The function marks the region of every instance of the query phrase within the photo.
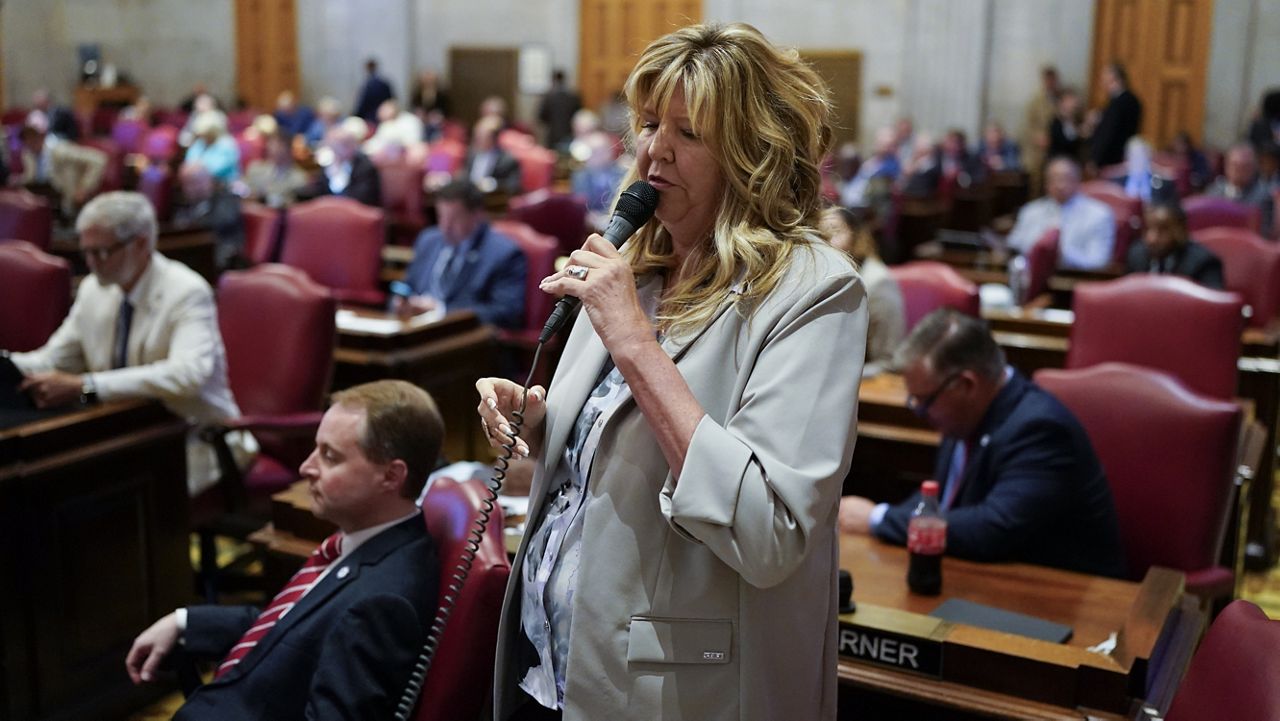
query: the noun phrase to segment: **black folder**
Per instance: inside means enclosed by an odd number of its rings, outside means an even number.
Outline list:
[[[1031,616],[952,597],[939,606],[929,615],[945,620],[1028,637],[1055,643],[1063,643],[1069,640],[1073,633],[1071,627]]]

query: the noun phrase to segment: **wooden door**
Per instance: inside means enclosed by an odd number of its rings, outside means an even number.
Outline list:
[[[598,108],[609,98],[621,90],[639,55],[649,43],[674,29],[702,22],[702,0],[580,0],[580,58],[578,84],[585,107]]]
[[[861,53],[856,51],[837,51],[801,50],[801,57],[821,75],[828,85],[835,108],[833,149],[844,142],[857,142],[860,128],[861,70]]]
[[[468,129],[477,121],[480,103],[492,95],[506,100],[509,118],[513,116],[515,108],[514,103],[518,87],[519,50],[515,48],[451,47],[449,57],[450,78],[449,83],[451,114],[464,123]]]
[[[1166,146],[1179,131],[1186,130],[1198,144],[1203,132],[1206,81],[1214,0],[1097,0],[1095,22],[1091,106],[1100,107],[1106,103],[1106,92],[1097,79],[1104,64],[1120,61],[1127,69],[1131,89],[1143,103],[1142,135],[1158,149]]]
[[[300,83],[297,43],[297,24],[295,0],[235,0],[236,45],[236,90],[238,96],[252,107],[268,111],[274,109],[278,95],[286,90],[298,95]]]

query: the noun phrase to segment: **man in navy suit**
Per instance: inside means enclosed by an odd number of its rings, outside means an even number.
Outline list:
[[[950,310],[938,310],[926,317],[905,341],[896,358],[909,394],[908,405],[944,435],[935,469],[947,524],[947,554],[982,561],[1019,561],[1108,576],[1122,576],[1125,566],[1116,513],[1109,488],[1085,431],[1063,404],[1007,365],[1003,354],[982,321]],[[920,500],[918,493],[898,504],[876,504],[855,495],[841,499],[840,530],[851,532],[869,532],[886,541],[904,545],[910,516]]]
[[[414,257],[407,270],[404,281],[411,287],[413,295],[406,299],[396,298],[396,310],[402,313],[419,313],[442,307],[447,310],[466,309],[473,310],[482,322],[506,328],[519,327],[523,321],[526,272],[525,256],[515,242],[490,227],[483,212],[483,194],[467,180],[456,180],[438,191],[436,198],[437,226],[423,231],[415,242]]]
[[[365,62],[366,78],[359,91],[353,115],[361,118],[369,123],[377,122],[377,109],[384,101],[394,98],[394,93],[388,81],[378,74],[378,64],[376,59],[370,58]]]
[[[299,469],[310,485],[314,515],[337,525],[341,532],[328,539],[264,611],[250,607],[193,606],[167,615],[136,638],[125,664],[134,683],[153,680],[158,666],[180,640],[188,653],[221,660],[213,680],[196,690],[177,713],[175,719],[272,719],[391,718],[435,614],[439,577],[438,559],[415,501],[435,463],[443,436],[443,421],[429,394],[404,381],[380,381],[337,392],[316,433],[316,448]]]

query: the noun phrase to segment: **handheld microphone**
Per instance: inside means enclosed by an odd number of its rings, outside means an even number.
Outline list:
[[[656,209],[659,199],[657,191],[645,181],[639,180],[631,184],[619,197],[609,224],[602,236],[616,248],[620,247],[635,231],[649,221]],[[580,304],[580,299],[570,296],[565,296],[558,300],[540,334],[538,344],[545,343],[558,332],[572,313]]]

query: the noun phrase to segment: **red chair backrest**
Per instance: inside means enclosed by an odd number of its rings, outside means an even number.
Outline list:
[[[1074,289],[1074,317],[1065,367],[1082,368],[1107,362],[1130,363],[1169,372],[1191,390],[1224,400],[1235,396],[1238,358],[1240,354],[1243,300],[1238,294],[1205,288],[1185,278],[1165,275],[1134,274],[1111,281],[1079,284]]]
[[[111,137],[124,153],[131,153],[138,152],[149,130],[149,126],[141,120],[135,119],[124,119],[116,121],[111,130]]]
[[[53,210],[47,199],[22,189],[0,190],[0,239],[17,239],[24,240],[43,250],[47,250],[52,242],[53,226]]]
[[[250,110],[239,110],[228,113],[227,118],[227,128],[228,132],[234,135],[238,135],[251,126],[259,114],[256,110],[248,109]]]
[[[429,671],[413,717],[417,721],[449,721],[479,718],[491,691],[499,619],[510,569],[503,539],[503,516],[496,504],[485,533],[479,537],[479,546],[467,579],[457,597]],[[440,598],[450,593],[448,588],[463,552],[476,539],[475,520],[489,495],[483,482],[475,479],[456,481],[450,478],[437,478],[427,493],[422,507],[427,528],[436,546],[441,565]]]
[[[241,214],[245,238],[245,255],[254,264],[271,262],[275,256],[283,227],[283,212],[259,203],[245,200],[241,202]]]
[[[391,162],[378,165],[382,198],[382,206],[393,219],[410,224],[425,225],[426,220],[424,209],[423,190],[424,168],[418,165],[402,162]]]
[[[1273,721],[1280,717],[1280,665],[1280,621],[1270,620],[1260,608],[1244,599],[1231,603],[1217,616],[1195,654],[1165,717],[1166,721],[1205,721],[1221,719],[1236,721]]]
[[[553,192],[547,188],[513,198],[509,201],[508,219],[527,224],[538,232],[557,238],[560,255],[567,255],[581,247],[589,233],[586,226],[587,206],[581,199],[571,194]]]
[[[1139,236],[1143,225],[1143,207],[1141,198],[1132,198],[1125,194],[1123,187],[1114,182],[1103,180],[1085,181],[1080,186],[1080,192],[1089,197],[1107,205],[1114,215],[1116,226],[1115,243],[1112,258],[1114,262],[1125,263],[1129,247],[1133,240]]]
[[[243,133],[236,134],[234,138],[239,151],[239,160],[238,167],[242,173],[246,171],[248,167],[253,161],[265,158],[266,154],[266,141],[259,133],[247,134]]]
[[[124,178],[124,152],[113,139],[106,137],[91,137],[83,140],[82,145],[99,150],[107,156],[107,163],[104,170],[99,191],[104,192],[122,189]]]
[[[1280,313],[1280,247],[1249,230],[1229,227],[1214,227],[1196,231],[1195,240],[1214,253],[1222,261],[1226,289],[1240,294],[1252,308],[1251,326],[1264,327]]]
[[[67,260],[46,253],[30,242],[16,240],[0,240],[0,304],[6,311],[0,314],[0,348],[16,352],[33,350],[42,346],[63,321],[71,305],[71,271]]]
[[[1200,229],[1218,226],[1239,227],[1258,232],[1260,225],[1259,211],[1256,207],[1223,198],[1201,195],[1184,198],[1182,205],[1187,217],[1187,228],[1194,233]]]
[[[380,209],[364,205],[350,198],[327,196],[292,206],[288,211],[280,257],[282,263],[302,269],[317,282],[332,289],[339,300],[374,305],[381,304],[386,298],[378,286],[381,263],[381,251],[385,237],[385,213]]]
[[[142,153],[151,163],[164,164],[169,162],[179,153],[178,129],[169,125],[161,125],[152,129],[147,133],[142,146]]]
[[[1216,566],[1227,523],[1241,415],[1240,405],[1193,392],[1168,373],[1122,363],[1107,363],[1076,370],[1043,369],[1035,374],[1035,381],[1063,402],[1081,421],[1100,460],[1113,495],[1131,578],[1139,581],[1153,564],[1191,572]]]
[[[151,203],[159,222],[167,221],[171,216],[172,210],[173,182],[172,175],[168,168],[163,165],[152,165],[145,168],[140,174],[138,184],[138,192],[144,195]]]
[[[525,193],[547,188],[551,185],[557,156],[555,152],[538,146],[534,146],[516,150],[513,154],[521,167],[521,177],[522,189]]]
[[[178,108],[173,108],[169,109],[161,109],[157,110],[152,114],[156,125],[164,125],[178,129],[185,127],[189,119],[189,114]]]
[[[241,271],[226,271],[219,277],[217,301],[219,325],[227,356],[228,382],[243,415],[286,415],[321,410],[331,379],[336,331],[335,320],[336,302],[331,293],[296,268],[268,263]],[[265,455],[282,461],[287,467],[294,468],[312,447],[311,440],[256,431],[255,435]]]
[[[934,261],[915,261],[890,267],[890,272],[898,284],[903,295],[908,332],[924,317],[934,310],[944,307],[951,308],[976,317],[980,312],[979,295],[977,286],[962,276],[947,264]]]
[[[460,168],[465,159],[466,147],[464,143],[448,138],[443,138],[429,146],[425,167],[426,172],[456,173]]]
[[[1026,292],[1026,299],[1030,300],[1047,291],[1049,280],[1056,269],[1060,246],[1060,233],[1057,228],[1047,230],[1032,246],[1027,253],[1028,277]]]
[[[19,107],[14,107],[3,111],[0,115],[0,124],[7,126],[16,126],[20,127],[25,125],[27,117],[30,111],[28,109]]]
[[[499,220],[492,223],[493,229],[514,240],[526,256],[525,328],[539,330],[550,313],[556,299],[539,288],[540,281],[554,272],[555,261],[558,255],[558,242],[553,238],[538,232],[526,224],[507,220]]]

